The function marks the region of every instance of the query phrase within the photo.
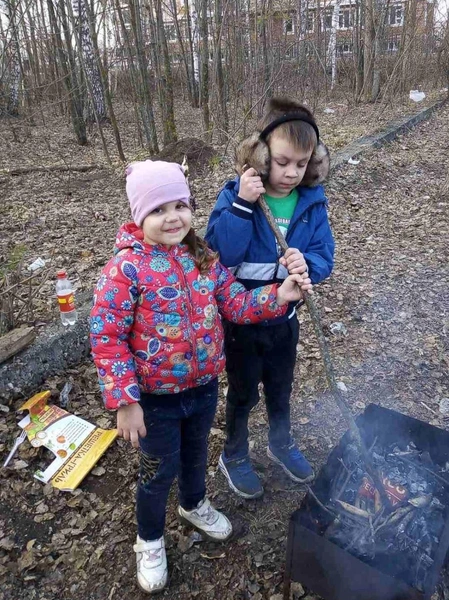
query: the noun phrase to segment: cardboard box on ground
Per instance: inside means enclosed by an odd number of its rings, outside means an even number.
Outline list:
[[[80,483],[93,467],[118,435],[117,429],[106,430],[99,428],[85,420],[70,413],[57,406],[47,404],[51,394],[48,390],[35,395],[22,405],[19,410],[26,411],[30,413],[19,422],[19,426],[25,430],[29,441],[33,447],[47,447],[56,457],[44,471],[39,470],[33,475],[44,484],[50,482],[52,486],[64,491],[71,491],[77,488]]]

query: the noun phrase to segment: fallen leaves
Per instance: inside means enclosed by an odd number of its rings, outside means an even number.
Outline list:
[[[449,111],[446,107],[434,120],[411,133],[408,138],[365,157],[358,166],[344,166],[329,182],[330,215],[337,243],[336,267],[331,279],[317,287],[317,296],[338,379],[354,412],[362,411],[372,401],[427,420],[430,415],[441,428],[447,416],[447,334],[449,330],[447,244],[449,230],[447,208],[437,193],[449,168],[449,157],[440,150],[447,145]],[[135,539],[134,501],[138,474],[138,455],[119,439],[74,494],[61,493],[50,486],[33,481],[31,472],[49,462],[42,453],[21,448],[17,458],[19,469],[1,473],[0,572],[5,597],[30,597],[30,585],[45,600],[100,598],[115,600],[126,594],[138,598],[132,545]],[[181,600],[196,598],[211,600],[281,600],[288,519],[301,502],[304,491],[266,458],[268,423],[263,400],[251,414],[250,445],[256,469],[263,480],[266,495],[258,502],[246,502],[232,494],[216,467],[225,437],[225,380],[222,376],[219,409],[209,440],[208,495],[232,520],[236,537],[224,548],[197,541],[176,520],[177,495],[174,489],[169,501],[166,542],[171,573],[170,587],[163,598]],[[45,259],[56,246],[58,266],[65,266],[88,296],[101,266],[109,259],[117,226],[129,216],[121,182],[104,171],[69,178],[64,174],[35,174],[9,181],[4,217],[8,219],[8,234],[0,242],[0,254],[24,230],[27,256],[41,255]],[[319,350],[305,310],[300,310],[301,328],[292,405],[292,425],[301,450],[318,469],[346,427],[328,392]],[[70,372],[75,384],[70,397],[73,411],[103,427],[110,427],[115,418],[102,408],[95,369],[89,361]],[[334,114],[323,115],[323,136],[336,149],[366,131],[368,118],[337,106]],[[192,183],[200,206],[195,216],[196,227],[205,225],[219,187],[233,172],[231,161],[225,160],[210,176],[207,187],[201,179]],[[1,408],[0,451],[7,453],[16,421],[13,405],[9,412]],[[39,312],[43,319],[56,316],[51,282],[43,290]],[[46,385],[56,400],[67,376],[50,378]],[[291,598],[304,598],[305,591],[295,583]]]

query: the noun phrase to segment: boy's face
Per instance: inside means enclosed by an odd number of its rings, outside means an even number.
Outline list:
[[[191,209],[185,203],[177,201],[173,201],[164,204],[152,211],[143,221],[142,228],[144,235],[144,241],[151,245],[162,244],[170,247],[181,242],[190,230],[192,217]]]
[[[281,198],[287,196],[295,187],[299,185],[303,178],[310,158],[314,149],[306,150],[298,149],[283,137],[274,133],[269,142],[271,157],[271,161],[269,179],[265,186],[268,195]]]

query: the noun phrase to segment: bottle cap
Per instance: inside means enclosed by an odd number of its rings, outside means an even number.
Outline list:
[[[58,279],[63,279],[67,277],[67,275],[66,270],[62,269],[60,270],[58,270],[56,274]]]

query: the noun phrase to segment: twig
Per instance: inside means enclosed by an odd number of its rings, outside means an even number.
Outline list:
[[[108,600],[112,600],[113,596],[114,596],[116,591],[119,584],[116,582],[114,582],[112,586],[108,595]]]
[[[374,540],[374,534],[373,519],[371,515],[370,515],[368,519],[369,523],[370,531],[373,538]]]
[[[374,529],[375,533],[390,525],[392,525],[398,522],[415,509],[412,505],[406,505],[408,506],[403,506],[398,509],[394,512],[389,515],[379,526]]]
[[[310,486],[306,485],[305,488],[306,486],[307,491],[323,511],[324,511],[331,515],[334,519],[338,519],[338,515],[325,506],[318,498],[312,490]]]
[[[55,248],[53,248],[50,258],[50,262],[48,266],[45,271],[41,272],[44,276],[37,287],[33,293],[30,293],[28,300],[29,305],[31,305],[32,301],[39,293],[41,289],[48,279],[52,269],[52,265],[55,252]],[[24,303],[18,312],[16,316],[16,320],[18,320],[22,313],[26,305]],[[31,281],[30,284],[31,286]]]
[[[372,444],[368,450],[369,455],[371,456],[372,453],[377,442],[378,438],[378,436],[375,436],[374,440]]]
[[[341,464],[347,473],[351,472],[350,471],[350,470],[345,464],[342,458],[340,458],[342,457],[338,458],[338,460]]]
[[[28,277],[12,285],[8,288],[7,289],[0,292],[0,297],[1,297],[9,293],[14,289],[20,285],[27,283],[42,273],[43,272],[39,271],[34,273]]]
[[[347,475],[344,482],[339,491],[335,496],[335,500],[339,500],[341,496],[344,492],[350,480],[356,469],[355,469],[351,471],[347,470]]]
[[[440,415],[434,410],[425,403],[426,402],[420,401],[420,405],[421,404],[428,410],[433,414],[438,417],[442,416]]]

